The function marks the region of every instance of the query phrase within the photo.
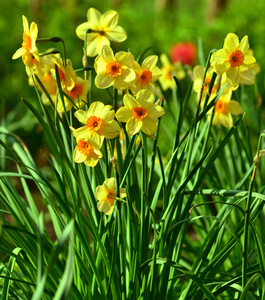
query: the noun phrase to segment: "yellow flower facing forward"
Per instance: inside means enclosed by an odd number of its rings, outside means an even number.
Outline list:
[[[12,57],[12,59],[16,59],[22,56],[32,54],[33,56],[38,55],[38,50],[36,46],[36,43],[38,31],[37,24],[34,22],[31,23],[30,28],[29,26],[27,18],[24,16],[22,16],[23,22],[23,28],[24,32],[23,33],[23,38],[22,47],[18,49]]]
[[[148,135],[153,135],[157,129],[157,118],[161,117],[165,112],[163,108],[159,105],[153,104],[154,98],[153,94],[147,90],[142,90],[137,93],[136,98],[128,93],[124,95],[123,102],[124,106],[118,109],[116,113],[116,118],[121,122],[126,122],[126,130],[129,135],[133,135],[141,131]]]
[[[113,51],[110,47],[105,45],[102,49],[101,54],[96,58],[94,67],[97,74],[95,81],[95,85],[99,88],[106,88],[112,85],[118,89],[127,89],[128,83],[132,82],[135,78],[135,73],[132,67],[134,62],[134,57],[131,53],[120,51],[114,55]]]
[[[108,215],[112,214],[114,207],[114,203],[117,195],[115,178],[112,177],[105,180],[104,183],[96,188],[95,197],[99,202],[98,201],[97,207],[99,211],[104,213]],[[122,198],[126,196],[125,191],[125,189],[121,188],[120,189],[120,197]]]
[[[157,55],[154,55],[147,57],[143,62],[141,66],[136,62],[134,62],[134,68],[136,75],[135,81],[132,83],[134,83],[130,88],[135,95],[139,90],[146,89],[150,90],[153,94],[156,94],[156,87],[154,82],[159,79],[162,75],[162,73],[160,69],[156,66],[158,59]]]
[[[104,138],[111,139],[119,135],[121,129],[116,120],[114,120],[115,112],[110,105],[105,105],[101,102],[93,102],[90,106],[88,111],[79,110],[75,112],[75,117],[82,123],[86,125],[73,131],[73,135],[78,139],[84,140],[88,140],[91,145],[96,149],[100,149],[102,145]]]
[[[84,162],[87,166],[91,167],[95,167],[97,164],[100,158],[104,157],[103,156],[100,150],[96,150],[91,144],[89,144],[88,140],[78,140],[77,143],[77,145],[74,151],[74,161],[77,163],[82,163]]]
[[[238,36],[232,33],[229,33],[226,38],[224,44],[223,49],[218,50],[218,51],[213,53],[211,59],[211,65],[216,73],[221,76],[225,73],[227,77],[231,82],[234,87],[238,86],[242,82],[241,78],[242,72],[246,72],[244,76],[249,76],[246,74],[252,75],[252,71],[248,71],[251,67],[256,61],[253,55],[253,52],[249,48],[248,37],[246,36],[239,42]]]
[[[94,8],[90,8],[87,13],[87,17],[88,21],[78,26],[76,30],[76,34],[80,39],[84,40],[87,31],[87,43],[86,48],[87,56],[93,57],[101,53],[101,50],[104,45],[110,45],[110,41],[119,42],[126,40],[127,34],[121,26],[117,26],[119,16],[117,12],[113,10],[109,10],[102,15],[99,11]]]
[[[233,120],[232,115],[236,115],[241,114],[242,110],[240,105],[237,101],[231,100],[232,90],[230,89],[231,90],[227,92],[222,94],[220,98],[216,101],[214,115],[212,123],[214,125],[220,125],[220,124],[230,129],[233,125]],[[210,110],[209,113],[210,114],[212,110]]]
[[[162,64],[161,72],[162,70],[162,75],[159,79],[160,82],[163,90],[167,90],[168,88],[172,89],[176,88],[176,84],[173,78],[173,75],[177,77],[179,80],[183,79],[186,75],[185,71],[184,71],[180,62],[177,62],[173,64],[171,64],[166,54],[164,53],[160,55],[160,60]]]

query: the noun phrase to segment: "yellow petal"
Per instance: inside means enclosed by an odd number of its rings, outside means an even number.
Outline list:
[[[103,29],[111,29],[116,27],[117,25],[119,16],[117,12],[113,10],[109,10],[102,15],[100,19],[100,24]]]
[[[22,17],[23,23],[23,28],[24,34],[25,32],[28,36],[29,32],[29,27],[27,18],[23,15]]]
[[[127,39],[127,34],[125,30],[120,26],[116,26],[115,28],[107,30],[105,34],[106,38],[107,38],[112,41],[118,42],[122,42]]]
[[[80,39],[84,40],[85,34],[88,29],[97,30],[99,30],[98,29],[96,25],[90,22],[85,22],[81,24],[76,28],[76,34]],[[87,33],[87,40],[93,40],[98,34],[99,33]]]
[[[232,100],[230,101],[226,104],[228,108],[231,113],[232,114],[237,115],[242,113],[241,107],[239,102]]]
[[[228,50],[230,53],[234,52],[234,51],[239,44],[239,40],[237,35],[233,33],[229,33],[225,39],[223,48]]]
[[[130,110],[137,106],[139,106],[139,104],[133,96],[128,93],[126,94],[125,94],[123,98],[123,102],[126,108],[128,108]]]
[[[154,96],[149,90],[145,89],[144,90],[140,90],[137,94],[136,97],[136,101],[138,101],[142,106],[144,102],[153,103],[154,101]]]
[[[244,54],[249,50],[249,47],[248,36],[244,36],[239,45],[238,49]]]
[[[116,117],[119,122],[123,122],[126,123],[129,119],[133,117],[132,111],[125,107],[122,107],[118,109],[115,116],[116,116]]]
[[[78,110],[74,113],[75,117],[79,120],[78,121],[84,124],[86,124],[88,117],[88,115],[86,111],[82,110]]]
[[[142,65],[142,69],[151,70],[154,68],[158,60],[158,56],[154,55],[152,55],[148,57],[143,61]]]
[[[12,59],[16,59],[20,57],[24,54],[25,50],[22,48],[20,48],[13,54]]]
[[[102,212],[108,215],[110,215],[113,211],[113,206],[110,205],[109,201],[105,200],[107,201],[102,201],[98,202],[97,207],[97,209],[100,211],[98,212]]]
[[[164,53],[162,53],[160,57],[160,60],[163,66],[171,66],[171,64],[166,54]]]
[[[95,84],[97,87],[98,88],[104,89],[109,87],[113,84],[114,80],[113,78],[103,73],[99,74],[98,73],[95,79]]]
[[[87,14],[87,18],[88,22],[94,23],[98,28],[100,24],[101,13],[98,10],[94,8],[90,8],[89,10],[88,8]]]
[[[132,54],[128,52],[121,51],[117,53],[116,52],[115,57],[116,61],[121,65],[123,65],[132,66],[134,62],[134,58],[135,59],[133,55]]]
[[[114,55],[113,51],[110,46],[106,45],[105,44],[102,48],[101,53],[101,55],[104,61],[105,60],[107,62],[111,62],[115,61]]]
[[[142,126],[142,121],[134,118],[130,118],[126,124],[126,130],[128,134],[129,135],[133,135],[139,132]]]
[[[152,135],[156,132],[157,128],[157,121],[152,119],[146,118],[144,118],[143,121],[142,128],[141,126],[141,131],[148,135]]]
[[[230,68],[227,72],[226,74],[228,79],[231,81],[232,86],[236,86],[239,85],[240,81],[240,72],[238,68],[236,67],[232,68]]]

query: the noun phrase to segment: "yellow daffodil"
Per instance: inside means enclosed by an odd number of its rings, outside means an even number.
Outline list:
[[[253,55],[253,52],[249,48],[248,37],[246,36],[239,42],[238,36],[230,32],[226,37],[223,48],[212,54],[211,61],[211,65],[216,73],[221,76],[225,73],[227,77],[231,82],[232,86],[237,87],[242,81],[242,72],[246,72],[245,77],[251,76],[252,75],[250,71],[248,71],[251,67],[256,61]]]
[[[113,50],[109,46],[105,45],[102,49],[101,54],[96,58],[94,67],[97,74],[95,81],[95,85],[99,88],[106,88],[112,85],[116,88],[121,90],[127,88],[129,82],[133,81],[135,78],[135,73],[132,67],[134,62],[134,57],[131,53],[120,51],[114,55]]]
[[[152,93],[148,90],[142,90],[137,93],[136,98],[128,93],[124,95],[123,102],[124,106],[118,109],[116,113],[116,118],[121,122],[126,122],[126,130],[129,135],[133,135],[141,131],[148,135],[153,135],[157,129],[157,118],[161,117],[165,112],[163,108],[159,105],[153,103],[154,97]]]
[[[87,31],[87,38],[86,52],[88,57],[93,57],[101,53],[101,50],[104,45],[110,45],[110,41],[119,42],[126,40],[127,34],[121,26],[117,26],[119,16],[117,12],[113,10],[109,10],[102,15],[99,11],[94,8],[90,8],[87,12],[87,17],[88,21],[78,26],[76,30],[76,34],[80,39],[84,40]]]
[[[117,194],[116,189],[116,185],[115,178],[113,177],[105,180],[104,183],[96,188],[95,197],[99,202],[98,201],[97,207],[99,211],[104,213],[107,215],[111,215],[113,211],[114,207],[114,202],[116,198]],[[120,188],[120,198],[122,198],[126,196],[125,190],[124,188]]]
[[[135,81],[132,82],[134,83],[130,88],[135,95],[139,90],[146,89],[150,90],[153,94],[156,94],[156,87],[154,82],[159,79],[162,75],[162,73],[160,69],[156,66],[158,59],[158,58],[156,55],[154,55],[147,57],[143,62],[141,66],[136,62],[134,62],[134,68],[136,75]]]
[[[74,161],[77,163],[82,163],[84,162],[87,166],[94,167],[96,166],[100,158],[104,157],[103,156],[100,150],[95,150],[91,144],[89,144],[88,140],[78,140],[77,143],[77,145],[74,151]]]
[[[232,90],[231,88],[229,91],[223,93],[220,98],[216,101],[214,115],[212,123],[214,125],[218,125],[220,124],[230,129],[233,125],[233,120],[232,115],[236,115],[241,114],[242,111],[239,102],[232,100],[231,100]],[[210,114],[212,110],[210,110],[209,113]]]
[[[51,98],[54,103],[56,101],[57,93],[57,83],[50,70],[48,73],[48,74],[42,77],[39,77],[40,80],[47,92]],[[45,105],[49,105],[50,103],[50,102],[45,93],[37,83],[38,82],[35,82],[38,89],[42,94],[41,93],[41,98],[42,100]],[[33,77],[29,77],[29,83],[31,86],[35,86],[34,85],[32,78]]]
[[[162,64],[161,72],[162,70],[162,75],[159,79],[160,82],[163,90],[167,90],[168,88],[172,89],[176,88],[176,84],[173,78],[173,75],[177,77],[179,80],[183,79],[186,75],[185,71],[184,71],[180,62],[177,62],[173,64],[171,64],[166,54],[164,53],[160,55],[160,60]]]
[[[73,134],[78,140],[81,139],[88,140],[91,145],[96,149],[100,149],[102,145],[104,138],[110,139],[115,137],[119,135],[121,129],[117,122],[114,119],[115,111],[113,110],[111,105],[105,105],[101,102],[93,102],[90,106],[88,111],[79,110],[75,112],[75,117],[82,123],[86,125],[74,130]]]
[[[70,90],[75,87],[75,82],[74,77],[76,77],[75,72],[72,67],[70,60],[67,60],[67,62],[66,66],[64,66],[62,60],[56,56],[54,55],[53,54],[54,64],[58,65],[57,66],[60,80],[61,85],[63,90]]]
[[[22,47],[18,49],[12,57],[12,59],[16,59],[22,56],[27,55],[34,55],[32,56],[38,55],[38,50],[36,46],[36,41],[38,32],[38,28],[36,23],[34,22],[31,23],[30,28],[29,27],[28,21],[26,17],[22,15],[23,23],[23,28],[24,32],[23,33],[23,38]]]

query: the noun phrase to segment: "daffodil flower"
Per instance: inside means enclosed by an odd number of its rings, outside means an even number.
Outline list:
[[[164,53],[160,55],[160,60],[162,63],[162,68],[161,66],[162,75],[159,79],[160,82],[163,90],[167,90],[168,88],[172,89],[176,88],[176,84],[173,78],[174,74],[178,79],[182,79],[186,76],[185,71],[184,71],[180,62],[175,62],[174,64],[170,63],[169,59],[165,53]]]
[[[22,47],[18,49],[12,57],[12,59],[16,59],[22,56],[27,55],[34,55],[32,56],[38,55],[38,50],[36,46],[36,42],[37,38],[38,30],[37,24],[34,22],[31,23],[30,28],[29,26],[27,18],[23,15],[22,17],[23,21],[23,30],[24,30],[23,34],[23,38]]]
[[[77,163],[82,163],[84,162],[87,166],[91,167],[95,167],[97,164],[100,158],[104,157],[103,156],[100,150],[94,149],[94,147],[90,144],[89,144],[88,140],[78,140],[77,142],[77,146],[75,147],[74,154],[74,161]]]
[[[88,111],[78,110],[75,113],[75,117],[82,123],[86,125],[74,130],[73,134],[78,140],[83,139],[88,140],[91,145],[96,149],[100,149],[102,145],[104,138],[111,139],[119,135],[121,129],[118,123],[114,120],[115,112],[110,105],[105,105],[101,102],[97,101],[98,102],[93,102],[90,106]]]
[[[233,125],[233,120],[232,115],[236,115],[241,114],[242,111],[239,102],[232,100],[231,100],[232,90],[231,88],[230,91],[224,92],[221,96],[217,101],[215,105],[214,117],[213,118],[212,125],[220,125],[220,124],[230,129]],[[207,113],[210,115],[212,111],[212,109]]]
[[[137,93],[136,98],[128,93],[124,95],[123,102],[124,106],[118,109],[116,113],[116,117],[118,121],[126,123],[126,130],[129,135],[134,135],[140,131],[148,135],[153,135],[157,129],[157,118],[161,117],[165,112],[163,108],[159,105],[153,103],[154,97],[152,93],[148,90],[142,90]]]
[[[98,201],[97,207],[99,211],[104,213],[107,215],[111,215],[113,211],[114,207],[114,203],[117,195],[116,188],[116,182],[114,177],[112,177],[105,180],[104,183],[96,188],[95,197],[99,202]],[[120,188],[120,198],[122,198],[126,196],[125,190],[124,188]]]
[[[243,72],[245,77],[252,76],[253,78],[253,74],[250,69],[256,61],[253,55],[252,51],[249,47],[248,37],[244,36],[240,43],[239,42],[238,36],[230,32],[226,37],[223,48],[212,54],[211,61],[211,65],[216,73],[221,76],[225,73],[227,77],[231,82],[234,87],[238,86],[242,81],[241,77]]]
[[[102,15],[99,11],[94,8],[90,8],[87,12],[87,17],[88,21],[78,26],[76,30],[76,34],[80,39],[85,40],[85,34],[87,34],[86,41],[87,41],[86,50],[87,56],[93,57],[101,53],[101,50],[104,45],[110,45],[110,41],[119,42],[126,40],[127,34],[121,26],[117,26],[119,16],[117,12],[113,10],[109,10]]]
[[[94,67],[97,74],[95,81],[95,85],[99,88],[106,88],[113,85],[115,88],[123,90],[127,88],[129,83],[135,79],[135,73],[132,67],[134,62],[134,57],[131,53],[120,51],[114,55],[113,50],[109,46],[105,45],[102,49],[101,54],[96,58]]]
[[[129,87],[135,95],[139,90],[146,89],[150,90],[153,94],[156,94],[156,87],[154,82],[159,79],[162,75],[162,73],[160,69],[156,66],[158,60],[158,56],[154,55],[147,57],[143,62],[141,66],[136,62],[134,62],[134,67],[133,65],[136,74],[136,78],[133,82],[133,85]]]

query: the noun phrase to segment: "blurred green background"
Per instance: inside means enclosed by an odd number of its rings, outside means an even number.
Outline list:
[[[230,32],[237,33],[240,39],[245,35],[249,36],[250,45],[263,71],[265,67],[265,59],[264,55],[265,43],[264,35],[265,31],[265,25],[263,13],[265,9],[265,1],[261,0],[128,0],[103,0],[99,1],[69,0],[1,0],[0,32],[1,36],[1,53],[0,57],[1,73],[1,109],[2,115],[13,110],[20,103],[17,109],[22,119],[26,115],[20,100],[22,97],[36,104],[37,100],[34,88],[28,86],[28,79],[21,59],[12,60],[12,56],[22,43],[22,14],[28,18],[29,24],[33,21],[37,23],[39,30],[38,37],[42,38],[47,37],[58,36],[65,40],[67,51],[67,55],[76,69],[82,67],[82,50],[83,42],[76,37],[75,30],[78,25],[86,21],[87,8],[95,7],[102,13],[110,9],[116,10],[120,14],[119,23],[126,31],[128,35],[127,41],[120,44],[111,43],[114,50],[130,50],[136,57],[144,51],[147,47],[152,46],[147,55],[155,54],[159,55],[163,52],[167,53],[172,44],[183,41],[192,41],[197,45],[199,37],[202,42],[204,55],[206,58],[210,49],[221,49],[225,36]],[[262,71],[257,75],[259,92],[264,99],[264,72]],[[61,49],[61,45],[50,44],[38,44],[40,53],[53,46]],[[30,130],[34,123],[27,122],[26,126],[16,123],[24,130]]]

